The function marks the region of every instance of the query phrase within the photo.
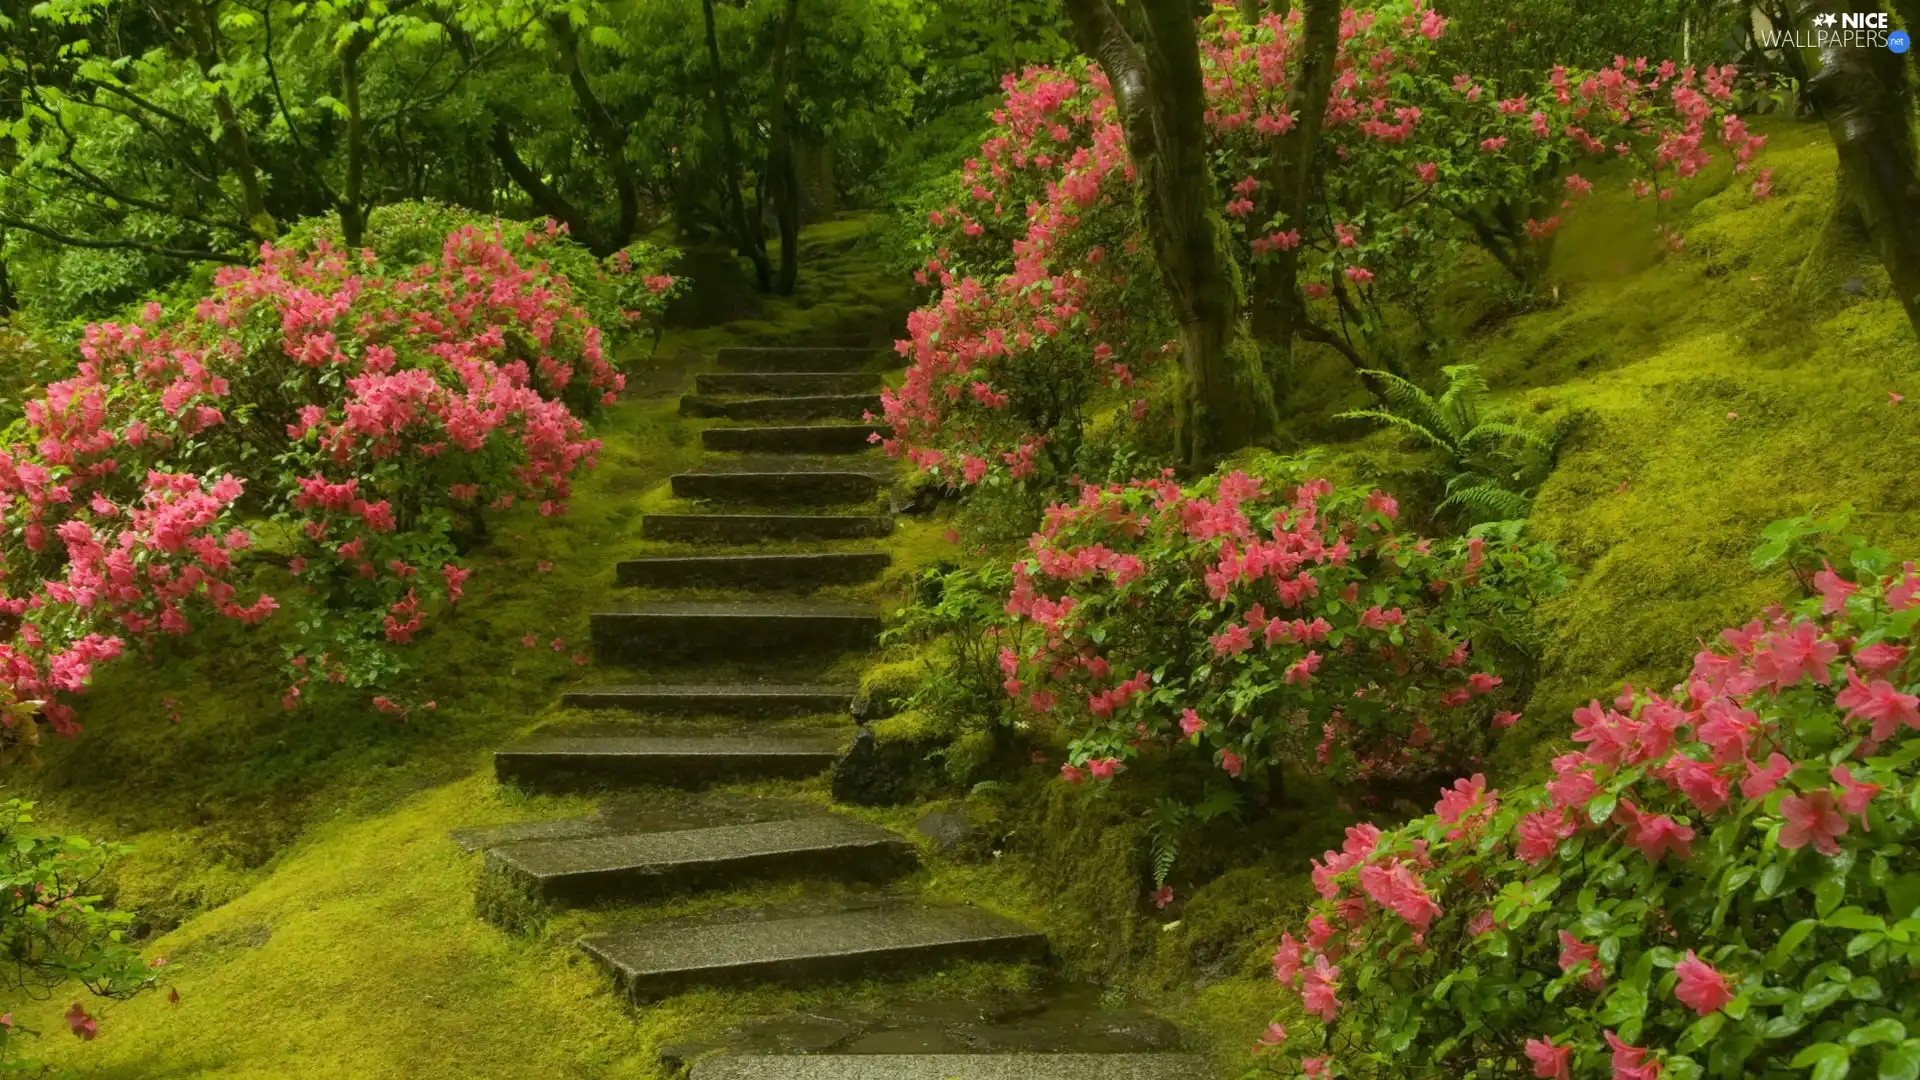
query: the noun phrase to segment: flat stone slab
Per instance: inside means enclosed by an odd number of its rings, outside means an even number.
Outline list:
[[[794,453],[803,454],[860,453],[877,447],[871,436],[889,431],[884,424],[871,423],[787,426],[711,427],[701,431],[702,446],[709,451],[752,453]]]
[[[693,514],[649,514],[642,521],[642,537],[649,540],[736,543],[750,543],[766,540],[840,540],[877,538],[889,535],[893,528],[892,517],[887,515]]]
[[[892,563],[886,552],[827,552],[817,553],[761,555],[744,554],[685,557],[653,557],[623,561],[616,567],[616,579],[620,585],[663,587],[702,586],[757,588],[810,588],[824,585],[855,584],[874,579]]]
[[[805,778],[829,769],[842,750],[836,741],[820,738],[782,737],[602,736],[538,735],[494,753],[496,778],[531,790],[572,791],[626,784],[649,784],[673,787],[691,787],[731,780]]]
[[[697,1062],[691,1071],[692,1080],[1213,1080],[1205,1060],[1186,1054],[1115,1054],[871,1054],[711,1057]]]
[[[802,983],[828,979],[875,977],[957,961],[1037,962],[1047,953],[1044,935],[990,913],[968,908],[883,907],[816,916],[752,921],[714,919],[652,926],[586,938],[580,945],[612,972],[621,990],[640,1002],[702,985],[736,985],[767,982]]]
[[[678,498],[752,503],[763,505],[808,504],[827,506],[869,501],[878,495],[882,478],[870,472],[851,469],[830,469],[806,463],[763,463],[729,466],[724,463],[671,476],[672,493]]]
[[[882,405],[878,393],[853,393],[847,394],[790,395],[746,398],[730,400],[698,394],[682,396],[680,414],[690,416],[739,420],[860,419],[881,414]]]
[[[848,712],[859,690],[852,685],[651,684],[588,688],[570,691],[563,695],[563,704],[572,708],[621,710],[662,715],[693,716],[797,716]]]
[[[620,610],[595,612],[589,618],[595,652],[604,663],[643,665],[659,661],[720,660],[761,656],[770,652],[783,656],[831,654],[874,647],[883,626],[882,617],[870,606],[813,602],[766,601],[676,602],[641,604]]]
[[[719,348],[716,357],[717,366],[723,370],[757,372],[841,372],[862,369],[877,357],[877,350],[870,347],[791,346],[780,347],[739,346]]]
[[[825,395],[876,394],[884,383],[878,372],[715,372],[695,375],[695,391],[701,395],[766,395],[780,397],[799,397]]]
[[[514,879],[535,899],[550,903],[580,904],[609,899],[644,899],[672,893],[720,887],[748,880],[806,877],[875,881],[906,871],[914,862],[913,849],[902,837],[877,826],[838,816],[818,816],[687,830],[519,842],[493,848],[488,855],[488,869]]]

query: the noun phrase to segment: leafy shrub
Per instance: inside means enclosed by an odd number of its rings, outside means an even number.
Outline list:
[[[1687,681],[1666,694],[1624,686],[1609,708],[1596,702],[1574,712],[1573,751],[1553,760],[1553,780],[1492,792],[1478,774],[1444,792],[1433,814],[1391,831],[1361,825],[1313,871],[1321,899],[1300,940],[1286,934],[1273,961],[1276,976],[1320,1022],[1299,1054],[1308,1075],[1612,1077],[1913,1076],[1920,1072],[1920,986],[1911,973],[1920,934],[1920,874],[1912,843],[1920,831],[1920,674],[1910,645],[1920,617],[1920,572],[1876,549],[1858,548],[1844,572],[1822,565],[1807,599],[1732,629],[1697,654]],[[1276,1024],[1265,1041],[1280,1048],[1287,1033]]]
[[[310,684],[373,685],[400,670],[394,646],[409,643],[436,606],[457,602],[468,571],[457,564],[456,536],[481,530],[485,514],[528,501],[548,515],[563,512],[574,473],[592,464],[599,443],[586,435],[582,418],[613,398],[624,382],[606,356],[602,333],[547,261],[523,266],[513,249],[540,255],[559,242],[556,231],[527,229],[517,235],[465,226],[444,237],[438,258],[392,274],[378,273],[374,252],[341,253],[320,237],[308,254],[265,248],[257,268],[222,270],[212,294],[172,316],[150,303],[138,323],[88,326],[79,373],[29,403],[0,455],[0,552],[6,566],[4,612],[20,622],[0,648],[0,678],[20,699],[44,701],[43,716],[59,733],[75,731],[72,708],[57,697],[83,690],[93,665],[119,655],[124,639],[186,634],[205,612],[256,623],[280,606],[265,590],[243,603],[243,552],[265,540],[287,573],[264,575],[311,598],[296,625],[285,704],[292,709]]]
[[[89,841],[82,837],[44,834],[31,828],[33,803],[12,799],[0,803],[0,946],[8,960],[5,981],[10,989],[43,995],[75,981],[93,995],[120,1000],[157,985],[157,972],[125,940],[133,915],[108,908],[94,891],[102,874],[129,850],[125,845]],[[29,1070],[20,1058],[23,1031],[16,1031],[10,1016],[0,1018],[0,1071]],[[98,1022],[79,1001],[65,1014],[68,1027],[76,1036],[91,1039],[98,1033]]]
[[[1439,454],[1445,494],[1436,509],[1470,522],[1526,518],[1534,491],[1552,470],[1559,447],[1568,432],[1566,425],[1544,433],[1523,424],[1482,416],[1481,399],[1488,387],[1473,364],[1444,367],[1447,387],[1437,399],[1413,383],[1385,371],[1367,372],[1383,389],[1383,406],[1340,413],[1338,418],[1368,420],[1403,434]]]
[[[1437,72],[1433,57],[1448,21],[1417,0],[1344,13],[1314,196],[1304,220],[1281,221],[1267,167],[1293,119],[1287,100],[1299,50],[1300,20],[1273,16],[1251,29],[1219,12],[1201,23],[1215,207],[1243,283],[1283,251],[1297,250],[1308,315],[1364,367],[1393,367],[1408,323],[1424,323],[1448,268],[1475,245],[1524,281],[1538,274],[1561,219],[1593,186],[1575,170],[1587,162],[1624,157],[1636,168],[1635,191],[1660,203],[1675,180],[1701,175],[1717,138],[1743,171],[1764,142],[1728,111],[1734,72],[1625,60],[1591,73],[1556,67],[1544,83],[1501,90],[1470,75]],[[947,202],[929,211],[922,280],[940,294],[911,317],[899,349],[911,361],[903,386],[882,396],[893,437],[885,447],[953,484],[971,487],[994,475],[1058,485],[1076,472],[1080,442],[1095,415],[1117,411],[1138,427],[1161,426],[1142,384],[1168,376],[1175,324],[1136,205],[1135,177],[1112,96],[1098,70],[1081,61],[1064,69],[1035,68],[1007,79],[1005,106]],[[1764,170],[1753,184],[1757,197],[1770,190]]]
[[[1335,777],[1376,783],[1429,774],[1470,757],[1515,716],[1502,706],[1514,694],[1494,665],[1530,647],[1532,598],[1557,587],[1558,567],[1548,547],[1520,542],[1516,529],[1439,543],[1399,532],[1396,500],[1380,492],[1341,491],[1284,463],[1272,470],[1290,480],[1266,479],[1235,470],[1185,490],[1169,479],[1085,488],[1078,503],[1052,507],[1027,559],[1017,563],[999,655],[1007,693],[1072,736],[1066,780],[1106,779],[1138,757],[1203,761],[1246,786],[1273,780],[1283,764],[1320,769]]]

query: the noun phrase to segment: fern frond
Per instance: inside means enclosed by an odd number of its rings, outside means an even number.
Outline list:
[[[1508,422],[1487,420],[1481,422],[1468,432],[1461,442],[1471,449],[1499,440],[1520,444],[1544,454],[1550,454],[1558,441],[1549,433],[1544,433],[1524,425]]]
[[[1450,456],[1455,455],[1457,448],[1440,435],[1414,420],[1394,412],[1377,409],[1360,409],[1337,414],[1336,419],[1352,419],[1369,420],[1394,429],[1423,442]]]
[[[1448,447],[1450,453],[1457,452],[1459,436],[1464,432],[1432,396],[1419,386],[1404,378],[1382,370],[1369,370],[1362,373],[1377,381],[1381,388],[1387,410],[1402,416],[1428,430]]]
[[[1475,365],[1449,365],[1442,369],[1448,384],[1437,403],[1437,407],[1454,424],[1453,433],[1456,440],[1461,440],[1478,424],[1480,400],[1488,389],[1488,385]]]
[[[1439,505],[1438,511],[1461,511],[1478,520],[1512,520],[1526,517],[1531,501],[1528,497],[1491,483],[1484,483],[1454,491]]]

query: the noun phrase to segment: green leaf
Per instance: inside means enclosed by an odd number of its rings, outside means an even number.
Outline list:
[[[1854,1048],[1875,1044],[1899,1044],[1905,1040],[1906,1029],[1903,1023],[1895,1018],[1887,1017],[1854,1029],[1847,1034],[1845,1041],[1847,1045]]]
[[[1597,825],[1603,823],[1612,815],[1617,804],[1617,798],[1613,795],[1604,793],[1596,796],[1588,805],[1587,812],[1590,821]]]
[[[1778,970],[1784,962],[1819,925],[1819,920],[1809,918],[1798,921],[1785,932],[1768,956],[1767,965],[1769,969]]]
[[[1879,1080],[1920,1080],[1920,1040],[1906,1041],[1902,1045],[1881,1053],[1878,1074]]]
[[[1811,1080],[1840,1080],[1847,1075],[1850,1067],[1850,1051],[1847,1047],[1833,1043],[1817,1043],[1804,1048],[1790,1063],[1789,1068],[1812,1068]]]

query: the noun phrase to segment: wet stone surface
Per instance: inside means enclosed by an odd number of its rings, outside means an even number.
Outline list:
[[[1180,1033],[1170,1021],[1139,1008],[1106,1001],[1097,987],[1069,986],[1050,991],[979,999],[932,999],[893,1001],[882,1005],[844,1006],[792,1013],[740,1026],[699,1042],[662,1047],[660,1060],[669,1069],[684,1067],[695,1058],[714,1051],[735,1055],[807,1054],[876,1054],[1091,1053],[1110,1054],[1175,1052],[1183,1049]]]

